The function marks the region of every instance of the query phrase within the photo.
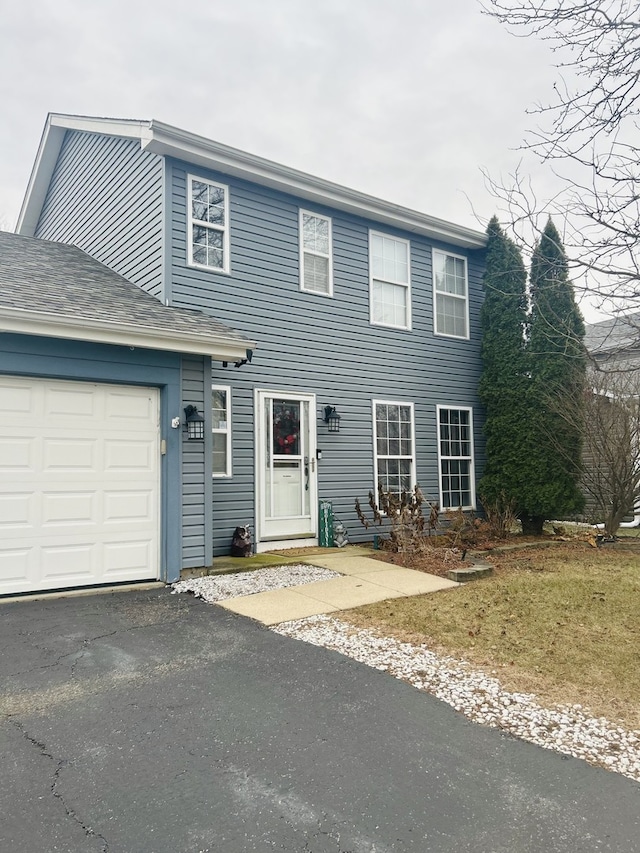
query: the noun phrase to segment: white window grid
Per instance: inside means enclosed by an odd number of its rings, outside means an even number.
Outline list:
[[[467,257],[434,249],[432,255],[433,277],[434,331],[436,335],[461,339],[469,339],[468,278]],[[444,267],[443,277],[439,280],[439,270]],[[462,325],[462,332],[458,331]]]
[[[406,330],[411,330],[411,282],[410,241],[380,232],[369,230],[370,307],[370,324]],[[381,244],[382,254],[377,254],[374,247]],[[398,252],[400,246],[404,247],[402,252]],[[386,313],[386,318],[379,316]],[[404,315],[404,320],[399,319]]]
[[[373,425],[374,491],[377,500],[379,482],[382,482],[383,489],[399,494],[403,489],[412,490],[415,484],[415,424],[413,403],[402,401],[372,400]],[[392,477],[395,481],[394,488],[390,489]],[[394,423],[398,428],[396,437]]]
[[[228,478],[232,476],[232,455],[231,405],[231,390],[230,386],[212,384],[212,433],[213,437],[212,474],[213,478]],[[220,443],[220,438],[216,441],[217,436],[222,437],[225,455],[225,464],[223,468],[216,470],[216,443]],[[216,393],[224,395],[224,406],[216,406]],[[224,420],[220,417],[219,412],[223,413]]]
[[[473,411],[471,407],[437,405],[437,435],[440,505],[443,510],[454,509],[472,510],[476,507],[475,490],[473,424]],[[468,495],[469,501],[462,501],[462,495]],[[453,495],[458,495],[459,500],[453,500]]]
[[[308,210],[300,209],[299,218],[300,264],[300,287],[302,291],[323,296],[333,296],[333,257],[332,234],[332,218]],[[311,246],[305,239],[306,231],[305,226],[305,218],[313,219],[318,223],[323,222],[327,224],[328,238],[328,245],[326,253],[319,249],[316,242]],[[327,279],[327,289],[323,290],[311,287],[307,284],[308,274],[316,261],[326,261]]]
[[[229,204],[229,189],[227,185],[189,174],[187,176],[188,230],[187,234],[188,264],[194,267],[222,273],[230,273]],[[207,188],[207,198],[200,200],[194,197],[194,185],[202,185]],[[220,211],[220,221],[211,220],[211,214],[206,218],[198,217],[199,212],[207,213],[207,208]],[[221,263],[212,263],[208,261],[221,257]],[[222,203],[217,202],[215,197],[222,193]],[[195,242],[196,234],[205,241]],[[203,262],[202,257],[203,253],[205,257]]]

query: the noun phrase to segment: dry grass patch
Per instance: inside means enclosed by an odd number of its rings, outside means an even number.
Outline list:
[[[551,703],[578,703],[613,720],[621,720],[633,729],[640,729],[640,555],[622,550],[607,551],[578,545],[506,553],[489,557],[496,567],[495,576],[432,595],[386,601],[340,614],[360,627],[376,627],[403,640],[426,642],[434,649],[466,659],[496,675],[508,689],[535,692],[541,700]]]

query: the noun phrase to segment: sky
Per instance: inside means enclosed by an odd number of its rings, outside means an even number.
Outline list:
[[[29,0],[0,0],[0,227],[13,231],[48,112],[158,120],[425,213],[481,230],[499,206],[485,185],[483,168],[493,176],[508,175],[523,157],[518,149],[526,130],[536,124],[526,109],[551,98],[555,73],[552,54],[542,42],[512,35],[482,12],[479,0],[192,0]],[[552,193],[554,178],[543,168],[531,163],[538,197]]]

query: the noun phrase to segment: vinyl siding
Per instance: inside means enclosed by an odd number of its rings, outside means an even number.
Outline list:
[[[162,157],[141,150],[139,141],[73,131],[67,131],[35,234],[39,238],[74,244],[156,297],[162,298]]]
[[[214,554],[227,553],[235,525],[255,522],[254,491],[254,388],[316,393],[318,446],[324,453],[319,465],[319,497],[333,501],[335,513],[345,524],[352,542],[372,537],[358,523],[353,507],[355,497],[365,500],[373,484],[372,399],[413,402],[415,410],[417,480],[430,499],[438,500],[436,404],[474,407],[476,480],[482,471],[483,446],[477,386],[480,373],[480,341],[479,318],[483,253],[465,251],[325,208],[298,201],[292,197],[222,175],[173,162],[171,171],[174,191],[171,218],[172,300],[176,306],[203,309],[259,342],[253,362],[238,369],[214,364],[213,382],[232,386],[233,478],[213,481]],[[186,173],[222,182],[230,186],[231,268],[230,275],[186,267]],[[412,331],[402,331],[369,324],[368,227],[411,241]],[[457,340],[433,335],[432,247],[468,257],[470,304],[470,340]],[[333,298],[299,291],[298,207],[333,217],[334,294]],[[336,406],[342,417],[340,434],[329,434],[320,417],[326,404]]]
[[[196,356],[190,357],[184,356],[182,360],[182,402],[181,406],[182,470],[182,504],[183,554],[182,563],[184,567],[198,567],[211,564],[211,545],[207,535],[207,528],[210,532],[211,525],[205,523],[205,508],[211,505],[211,469],[205,462],[210,456],[210,410],[209,412],[211,363],[210,359]],[[188,405],[195,405],[205,418],[205,429],[206,441],[188,441],[184,427],[184,408]]]

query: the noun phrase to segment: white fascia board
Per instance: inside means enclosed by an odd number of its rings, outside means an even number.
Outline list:
[[[13,333],[91,342],[210,356],[219,361],[239,361],[246,358],[247,349],[256,349],[256,343],[249,340],[237,341],[216,335],[209,335],[196,332],[183,332],[99,321],[92,319],[76,320],[56,315],[17,309],[2,308],[0,312],[0,333]]]
[[[471,229],[400,206],[231,147],[161,122],[100,118],[51,114],[48,119],[16,231],[26,236],[33,236],[66,129],[138,139],[143,149],[270,187],[320,205],[331,207],[396,228],[467,249],[478,249],[486,246],[486,235],[482,232]]]
[[[149,134],[149,121],[119,120],[66,115],[50,113],[47,118],[30,178],[16,226],[15,233],[25,236],[34,236],[37,225],[67,129],[93,133],[98,133],[141,140],[142,145]]]
[[[60,128],[52,128],[48,118],[44,129],[16,226],[16,233],[25,236],[34,236],[38,221],[63,141],[65,131]]]
[[[142,147],[163,156],[168,156],[273,188],[322,205],[335,208],[394,227],[469,249],[484,248],[487,240],[485,233],[420,213],[337,184],[218,143],[153,120],[150,127],[151,133],[147,141],[142,141]]]

